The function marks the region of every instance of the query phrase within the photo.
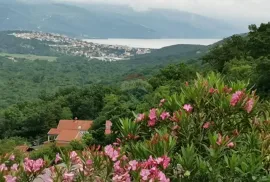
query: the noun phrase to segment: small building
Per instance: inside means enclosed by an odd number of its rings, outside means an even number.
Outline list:
[[[48,142],[53,141],[55,141],[58,146],[63,146],[68,145],[71,141],[76,140],[81,140],[83,135],[83,134],[87,133],[90,128],[91,128],[93,121],[87,120],[79,120],[76,119],[72,120],[60,120],[58,125],[57,128],[51,128],[49,132],[48,133]]]

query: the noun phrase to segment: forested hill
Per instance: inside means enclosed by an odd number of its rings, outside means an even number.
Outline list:
[[[144,79],[158,72],[159,69],[169,64],[183,62],[195,64],[200,66],[200,61],[196,61],[206,54],[211,49],[216,46],[186,45],[175,45],[156,50],[146,54],[133,56],[128,60],[113,62],[106,62],[94,59],[90,59],[83,56],[67,56],[65,52],[54,51],[47,43],[56,44],[53,42],[35,39],[24,39],[9,35],[15,32],[14,31],[0,32],[1,43],[0,48],[0,93],[1,91],[0,100],[1,100],[0,107],[4,108],[10,105],[25,101],[37,100],[41,93],[53,94],[60,88],[66,88],[71,86],[82,87],[94,84],[118,85],[121,81],[140,78]],[[227,57],[234,53],[229,49],[225,56]],[[227,42],[232,42],[228,45],[234,44],[233,39],[229,38]],[[39,55],[48,55],[46,57]]]
[[[126,6],[107,6],[103,4],[92,5],[94,4],[87,5],[76,2],[76,4],[52,3],[49,1],[32,1],[35,3],[27,3],[27,1],[7,0],[0,0],[0,30],[18,30],[39,31],[64,34],[77,37],[108,38],[221,38],[243,30],[229,23],[191,13],[172,10],[156,9],[152,9],[148,11],[141,12],[135,11],[131,8]]]

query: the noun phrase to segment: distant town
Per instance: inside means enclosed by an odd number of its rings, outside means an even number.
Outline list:
[[[20,33],[16,32],[16,33],[9,34],[18,38],[25,39],[35,39],[43,42],[50,46],[53,50],[61,53],[66,54],[77,56],[84,56],[90,59],[97,59],[105,61],[112,61],[128,59],[133,56],[138,55],[150,53],[152,49],[146,48],[132,48],[127,46],[115,45],[109,45],[99,44],[71,38],[67,36],[63,35],[50,33],[34,32]]]

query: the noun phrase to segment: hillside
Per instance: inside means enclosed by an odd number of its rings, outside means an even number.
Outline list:
[[[242,31],[237,28],[227,23],[190,13],[170,10],[155,9],[144,12],[138,12],[126,7],[122,7],[108,8],[104,5],[82,5],[78,4],[74,5],[67,4],[45,3],[26,3],[15,1],[2,0],[0,3],[0,30],[20,30],[39,31],[65,34],[78,37],[101,38],[220,38],[228,36],[235,32]]]
[[[136,54],[138,49],[124,47],[110,46],[87,43],[67,37],[51,34],[45,34],[30,32],[19,32],[9,31],[7,32],[0,32],[0,39],[2,40],[0,46],[0,93],[0,108],[5,107],[20,102],[38,99],[41,92],[50,94],[55,93],[58,89],[72,86],[81,87],[88,86],[92,84],[100,84],[111,85],[127,79],[140,77],[143,78],[153,75],[161,68],[172,63],[185,62],[190,59],[196,59],[202,55],[208,46],[192,45],[178,45],[162,48],[143,55]],[[126,60],[111,62],[106,62],[98,59],[100,55],[103,59],[107,55],[119,57],[124,53],[130,53],[129,55],[135,55]],[[97,57],[87,57],[90,53]],[[90,44],[91,49],[85,47]],[[68,45],[77,45],[71,47]],[[66,50],[69,46],[69,51]],[[144,49],[139,49],[141,51]]]
[[[13,31],[0,31],[0,38],[1,42],[0,47],[0,52],[15,54],[31,54],[45,56],[61,56],[65,55],[78,56],[82,56],[86,57],[90,59],[96,59],[108,61],[113,61],[117,60],[128,59],[133,56],[139,54],[139,55],[144,54],[151,52],[151,49],[137,48],[131,48],[126,46],[108,45],[96,44],[91,42],[87,42],[79,39],[75,39],[64,35],[47,33],[26,31]]]

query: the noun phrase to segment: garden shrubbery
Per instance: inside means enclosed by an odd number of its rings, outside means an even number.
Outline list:
[[[0,181],[30,181],[43,173],[45,168],[50,171],[43,175],[44,179],[57,182],[64,181],[105,181],[123,182],[134,181],[158,181],[162,182],[177,181],[233,181],[237,182],[264,181],[270,181],[269,171],[270,161],[270,137],[269,133],[270,125],[270,103],[260,101],[255,91],[246,89],[248,84],[241,82],[232,82],[225,84],[224,79],[218,74],[211,73],[204,77],[199,74],[192,84],[187,83],[182,86],[178,94],[168,95],[155,107],[143,113],[135,114],[135,118],[123,118],[117,123],[118,137],[115,142],[102,148],[98,146],[92,146],[80,152],[70,151],[57,152],[54,163],[58,164],[62,163],[66,165],[51,165],[50,161],[39,159],[35,161],[27,158],[20,163],[15,163],[10,156],[5,156],[7,160],[1,160],[0,173]],[[91,136],[87,136],[91,144]],[[78,145],[75,142],[73,147]]]

